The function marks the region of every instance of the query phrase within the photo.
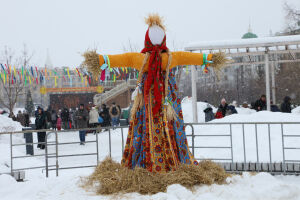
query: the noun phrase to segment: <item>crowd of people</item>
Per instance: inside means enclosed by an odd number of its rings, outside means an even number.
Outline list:
[[[48,129],[60,130],[63,129],[81,129],[101,127],[118,126],[120,122],[121,112],[121,108],[114,103],[113,102],[109,109],[105,103],[99,109],[94,106],[86,108],[84,104],[80,104],[79,107],[80,108],[72,109],[65,108],[57,112],[50,107],[46,110],[42,110],[39,106],[35,112],[35,130]],[[79,130],[79,134],[80,144],[83,145],[85,144],[85,138],[87,131],[83,130]],[[38,143],[42,143],[45,142],[45,138],[46,132],[38,132]],[[44,145],[39,144],[38,148],[44,149]]]
[[[223,98],[218,108],[216,113],[213,113],[213,110],[209,103],[207,106],[203,111],[205,114],[205,122],[211,121],[211,120],[215,119],[219,119],[232,114],[236,114],[238,113],[236,109],[237,104],[234,100],[232,104],[227,104],[225,98]],[[271,101],[271,103],[270,108],[272,112],[278,112],[291,113],[292,108],[291,107],[291,98],[287,95],[283,100],[282,104],[281,104],[280,108]],[[252,103],[251,104],[249,108],[249,106],[246,102],[244,103],[243,103],[242,107],[256,110],[257,112],[265,110],[267,110],[266,95],[261,95],[261,97],[256,101]]]

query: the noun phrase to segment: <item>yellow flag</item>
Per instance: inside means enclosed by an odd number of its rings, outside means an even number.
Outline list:
[[[85,81],[85,86],[87,86],[88,79],[87,75]]]
[[[69,67],[68,69],[67,67],[67,73],[70,80],[70,78]]]
[[[13,69],[14,67],[14,74],[16,78],[16,70],[14,65]]]
[[[55,78],[55,87],[57,87],[57,76],[53,77]]]

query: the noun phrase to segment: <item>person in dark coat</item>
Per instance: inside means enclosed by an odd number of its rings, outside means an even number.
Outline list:
[[[25,126],[25,118],[22,112],[20,111],[22,110],[19,110],[17,116],[17,121],[23,126]]]
[[[84,104],[80,104],[79,110],[77,111],[75,117],[76,115],[77,124],[77,128],[80,129],[82,128],[83,129],[87,128],[88,123],[87,123],[89,119],[88,120],[89,115],[88,111],[84,109]],[[85,130],[81,130],[79,131],[80,145],[85,145],[85,136],[86,132]]]
[[[53,129],[56,130],[57,124],[57,118],[58,118],[57,114],[55,110],[52,110],[51,115],[51,124]]]
[[[110,125],[110,119],[109,110],[106,105],[107,104],[102,104],[102,112],[101,110],[100,115],[103,119],[103,123],[101,123],[101,127],[109,127]]]
[[[45,129],[47,128],[46,119],[45,113],[44,112],[42,108],[40,108],[39,107],[38,112],[36,116],[35,122],[36,130]],[[40,143],[36,146],[41,149],[45,149],[45,144],[44,144],[46,136],[46,132],[38,132],[37,135],[38,139],[38,143]]]
[[[267,109],[266,102],[266,95],[261,95],[260,99],[257,100],[254,104],[254,108],[256,111],[260,111],[265,110]]]
[[[221,101],[221,105],[220,103],[219,107],[220,110],[222,113],[223,118],[226,114],[227,109],[228,111],[228,103],[227,105],[226,101],[224,97]]]
[[[64,108],[61,114],[62,124],[63,129],[69,129],[69,120],[70,122],[69,115],[69,110],[66,108]]]
[[[209,104],[207,104],[207,108],[203,110],[205,114],[205,122],[208,122],[214,119],[215,118],[214,115],[213,110]]]
[[[23,112],[25,124],[25,127],[29,127],[30,123],[30,117],[27,111],[24,110]]]
[[[271,107],[270,105],[271,112],[280,112],[280,110],[276,104],[273,104],[273,101],[271,101]]]
[[[291,113],[291,98],[289,96],[285,96],[287,97],[284,97],[284,100],[282,104],[281,105],[281,112],[287,113]]]

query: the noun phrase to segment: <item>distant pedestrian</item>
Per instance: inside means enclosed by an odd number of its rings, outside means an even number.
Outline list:
[[[257,100],[254,104],[254,108],[256,111],[260,111],[265,110],[267,109],[266,104],[266,95],[261,95],[260,99]]]
[[[23,126],[28,127],[29,127],[30,123],[31,123],[29,114],[28,113],[25,109],[23,112],[25,125]]]
[[[95,107],[92,107],[89,113],[89,126],[90,128],[94,128],[97,127],[98,123],[99,114]]]
[[[291,98],[289,96],[285,96],[287,97],[284,97],[284,100],[282,104],[281,105],[281,112],[287,113],[291,113]]]
[[[67,129],[69,129],[69,112],[67,108],[64,108],[61,114],[62,124],[62,128],[66,130]]]
[[[39,107],[38,112],[36,116],[35,123],[36,126],[36,130],[44,129],[48,128],[45,126],[47,126],[46,121],[46,117],[42,108],[40,108]],[[37,135],[38,139],[38,143],[40,143],[36,146],[41,149],[45,149],[45,144],[46,132],[38,132]]]
[[[58,131],[60,131],[62,126],[62,120],[60,116],[60,115],[57,116],[56,127]]]
[[[228,103],[227,105],[226,101],[224,97],[221,101],[221,105],[220,103],[219,108],[221,110],[223,118],[226,114],[227,109],[228,111]]]
[[[19,110],[17,115],[16,120],[23,126],[25,126],[25,118],[22,112],[20,111],[22,110]]]
[[[76,115],[77,125],[79,129],[83,129],[87,128],[88,114],[88,113],[84,108],[84,104],[81,104],[78,111],[77,110]],[[85,130],[81,130],[79,131],[80,145],[84,145],[85,143],[85,136],[86,132]]]
[[[119,108],[118,108],[114,102],[113,101],[111,108],[110,106],[109,112],[112,122],[112,126],[115,127],[118,125],[119,118],[120,112]]]
[[[106,105],[107,104],[102,104],[102,112],[101,110],[100,115],[103,119],[103,123],[100,125],[103,127],[108,127],[112,124],[110,124],[110,119],[109,110]]]
[[[212,107],[208,104],[207,103],[207,107],[208,108],[204,109],[205,117],[205,122],[208,122],[214,119],[215,118],[214,115]]]
[[[57,126],[57,117],[58,119],[57,114],[55,110],[52,110],[51,117],[51,124],[53,129],[55,130]]]
[[[224,117],[222,113],[222,109],[218,108],[217,113],[216,111],[215,118],[218,119],[223,118]]]

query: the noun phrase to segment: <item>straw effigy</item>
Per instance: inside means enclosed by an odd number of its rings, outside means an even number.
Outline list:
[[[201,161],[198,166],[191,164],[192,165],[184,164],[180,165],[176,171],[165,173],[151,173],[145,169],[136,167],[134,170],[121,166],[121,164],[116,162],[109,158],[107,158],[99,164],[93,174],[82,180],[82,187],[91,189],[91,188],[95,190],[97,194],[105,195],[129,193],[136,192],[142,194],[155,194],[161,192],[166,192],[168,186],[175,184],[179,184],[187,188],[192,190],[194,186],[198,186],[203,184],[210,185],[215,183],[218,184],[224,184],[226,179],[230,175],[226,173],[224,169],[218,165],[210,161]]]

